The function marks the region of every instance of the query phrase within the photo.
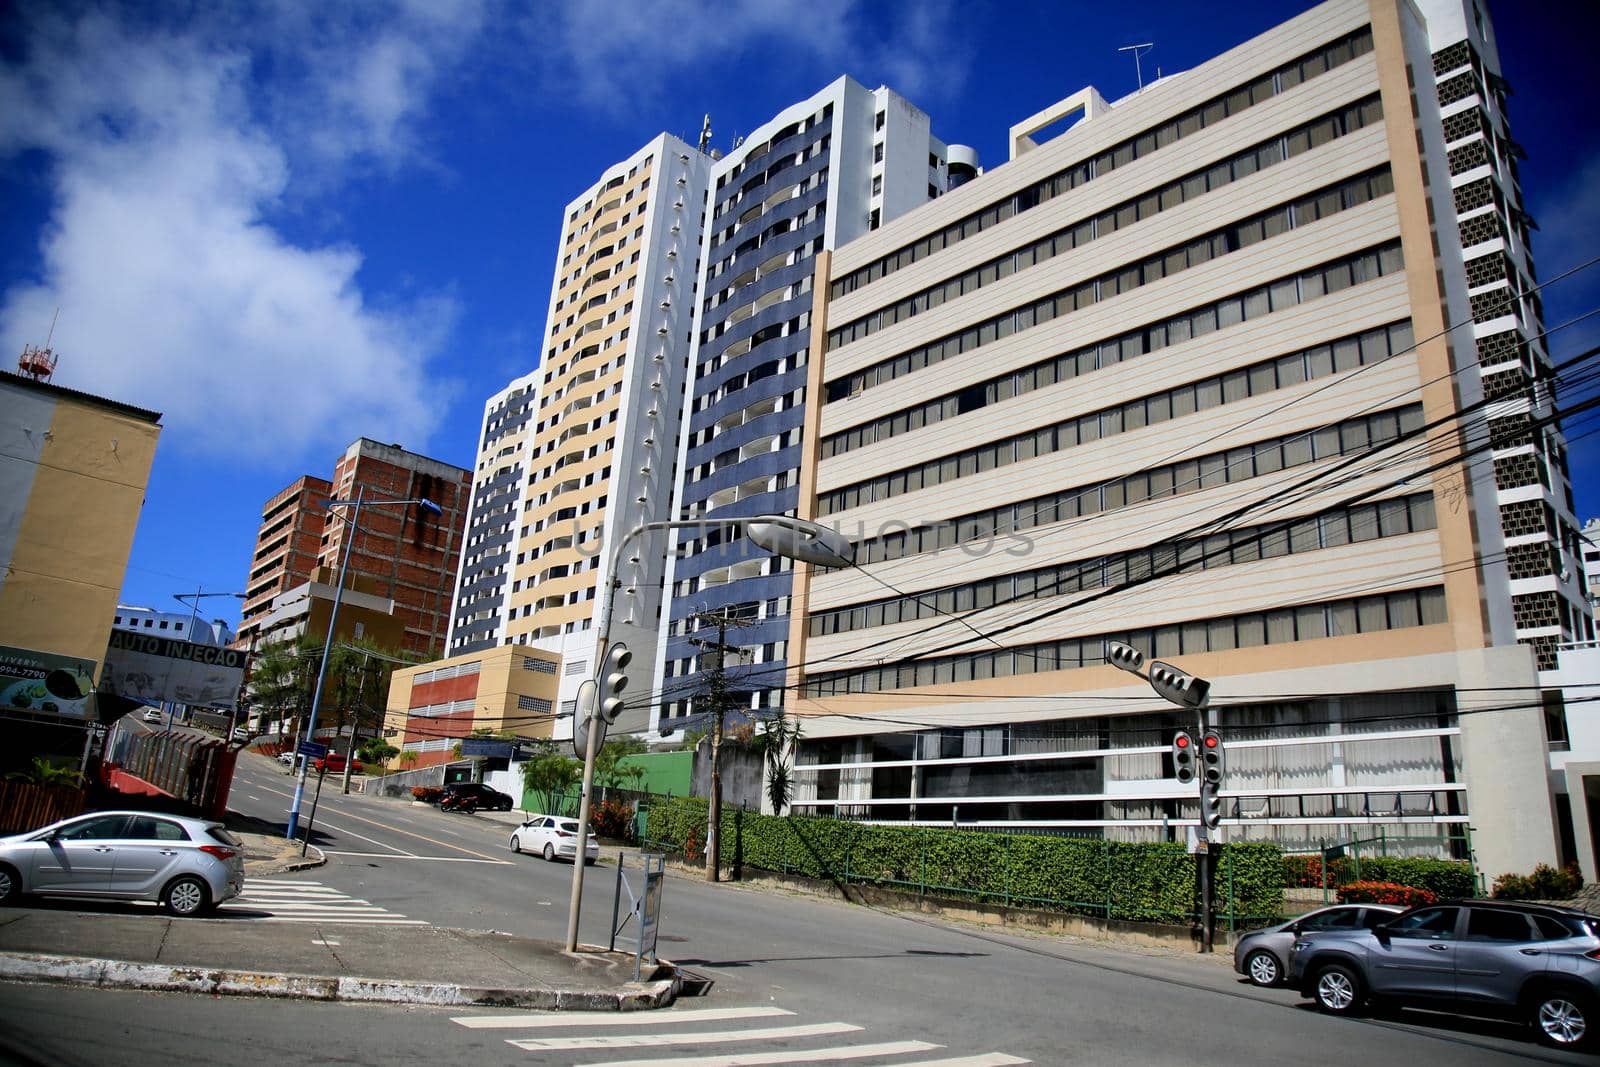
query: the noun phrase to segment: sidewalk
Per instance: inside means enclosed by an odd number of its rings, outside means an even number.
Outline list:
[[[683,984],[672,966],[647,967],[640,982],[633,982],[633,956],[585,946],[569,955],[559,943],[431,926],[398,927],[341,923],[275,923],[222,915],[205,919],[171,919],[145,904],[91,904],[82,912],[71,902],[46,901],[40,906],[0,910],[0,980],[41,982],[211,994],[260,995],[338,1001],[598,1011],[632,1011],[670,1006]],[[315,847],[302,859],[298,843],[236,828],[245,845],[247,878],[256,879],[321,865],[325,860]]]

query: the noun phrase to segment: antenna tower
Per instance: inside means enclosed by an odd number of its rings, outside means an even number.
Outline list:
[[[54,328],[59,315],[59,308],[57,308],[44,346],[24,346],[18,362],[19,373],[37,382],[47,382],[53,373],[57,362],[57,356],[50,347]]]

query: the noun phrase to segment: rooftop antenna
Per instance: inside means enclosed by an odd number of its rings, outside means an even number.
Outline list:
[[[45,346],[39,347],[25,345],[18,363],[19,373],[38,382],[47,382],[53,373],[57,362],[57,357],[50,348],[50,343],[53,338],[53,331],[59,316],[59,306],[55,312]]]
[[[1144,53],[1153,48],[1153,43],[1146,42],[1134,45],[1119,47],[1118,52],[1133,52],[1136,66],[1136,76],[1138,80],[1139,90],[1142,91],[1143,85],[1140,58]]]
[[[706,112],[704,119],[698,146],[699,151],[703,154],[707,152],[712,136],[712,129],[710,115]]]

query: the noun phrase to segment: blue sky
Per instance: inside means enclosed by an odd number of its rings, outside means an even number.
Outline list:
[[[1136,88],[1133,61],[1118,46],[1151,41],[1144,76],[1187,69],[1312,5],[1305,3],[1002,3],[878,0],[596,0],[518,4],[478,0],[410,0],[322,5],[82,4],[20,0],[0,8],[0,354],[8,367],[24,343],[43,343],[56,307],[57,383],[162,411],[164,428],[123,591],[123,602],[179,610],[174,592],[242,589],[263,501],[304,472],[326,476],[346,444],[364,435],[470,468],[484,398],[537,361],[562,207],[602,171],[664,129],[693,141],[709,111],[719,147],[846,72],[869,86],[889,84],[926,109],[943,140],[976,145],[986,166],[1003,162],[1008,126],[1090,83],[1112,100]],[[1513,134],[1530,154],[1521,171],[1527,207],[1541,226],[1534,247],[1541,282],[1600,254],[1600,104],[1587,51],[1600,36],[1594,3],[1492,4],[1512,96]],[[1568,425],[1579,517],[1600,514],[1599,419]],[[1600,266],[1544,290],[1550,328],[1600,306]],[[1552,335],[1557,361],[1600,342],[1600,315]],[[237,618],[233,602],[209,600],[209,612]]]

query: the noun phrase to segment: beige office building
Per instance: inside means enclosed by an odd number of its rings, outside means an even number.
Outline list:
[[[1181,838],[1199,817],[1195,789],[1173,778],[1171,738],[1197,721],[1103,659],[1107,641],[1124,641],[1213,683],[1207,719],[1226,739],[1223,837],[1304,846],[1384,835],[1395,847],[1472,854],[1490,875],[1557,859],[1568,820],[1548,786],[1547,723],[1537,690],[1561,643],[1594,635],[1579,575],[1563,438],[1536,380],[1550,373],[1531,267],[1491,26],[1471,1],[1332,0],[1206,63],[1111,103],[1087,88],[1013,128],[1008,164],[836,251],[818,284],[812,361],[801,509],[858,541],[861,569],[797,574],[790,679],[804,723],[796,808],[886,821],[1031,826],[1133,839]],[[1033,135],[1076,113],[1082,120],[1050,141]]]

